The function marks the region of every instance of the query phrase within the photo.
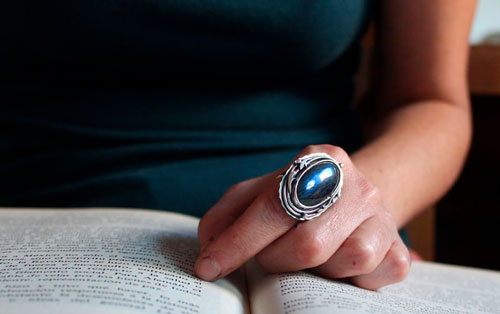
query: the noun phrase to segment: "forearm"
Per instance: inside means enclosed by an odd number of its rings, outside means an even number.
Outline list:
[[[467,106],[457,106],[446,102],[436,101],[423,101],[403,106],[394,111],[377,125],[378,133],[368,144],[352,155],[353,162],[378,188],[388,208],[394,216],[399,227],[403,226],[413,217],[443,196],[456,179],[462,167],[469,148],[472,130],[470,113]]]

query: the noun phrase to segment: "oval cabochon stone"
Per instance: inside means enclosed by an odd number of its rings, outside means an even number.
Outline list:
[[[320,163],[307,170],[303,175],[297,185],[297,197],[301,204],[308,206],[313,206],[322,202],[336,187],[339,181],[339,172],[336,166],[332,163]]]

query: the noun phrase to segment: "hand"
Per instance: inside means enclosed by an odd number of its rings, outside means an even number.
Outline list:
[[[259,264],[268,272],[285,272],[309,269],[327,278],[350,278],[354,284],[367,289],[376,289],[382,286],[400,281],[406,278],[410,264],[409,253],[398,234],[396,224],[391,214],[384,206],[377,188],[354,166],[346,152],[339,147],[328,145],[307,146],[296,158],[313,153],[324,152],[343,164],[344,182],[341,196],[336,203],[319,217],[309,221],[299,222],[286,214],[278,197],[279,181],[277,175],[284,172],[290,165],[266,175],[241,182],[231,187],[200,221],[198,230],[201,252],[195,265],[195,273],[202,279],[211,281],[225,276],[254,256]]]

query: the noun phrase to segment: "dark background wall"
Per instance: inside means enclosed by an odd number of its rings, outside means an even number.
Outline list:
[[[441,262],[500,270],[500,110],[500,96],[473,96],[472,101],[474,117],[474,135],[471,150],[463,172],[458,181],[449,193],[436,206],[436,261]]]

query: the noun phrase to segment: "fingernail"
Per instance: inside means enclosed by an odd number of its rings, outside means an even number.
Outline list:
[[[208,281],[212,281],[214,280],[220,275],[221,271],[220,267],[214,259],[210,257],[205,257],[200,260],[198,260],[195,265],[195,271],[198,277],[204,280]]]

